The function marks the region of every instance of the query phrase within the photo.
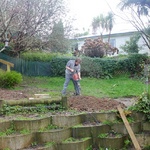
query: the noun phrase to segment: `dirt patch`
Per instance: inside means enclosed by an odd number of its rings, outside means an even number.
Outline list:
[[[69,104],[70,108],[74,109],[78,111],[86,111],[91,112],[95,111],[108,110],[116,110],[118,105],[122,105],[120,106],[123,108],[127,107],[122,103],[112,99],[106,98],[98,98],[91,96],[73,96],[68,99],[69,100]]]
[[[30,95],[24,91],[17,91],[4,89],[0,89],[0,99],[3,100],[16,100],[25,99],[30,97]]]
[[[69,105],[71,109],[74,109],[78,111],[89,111],[89,112],[105,110],[116,110],[118,105],[120,104],[123,109],[124,107],[125,109],[126,105],[119,101],[113,99],[105,98],[98,98],[91,96],[70,96],[68,99]],[[34,96],[30,94],[29,90],[25,89],[26,90],[19,90],[13,91],[15,90],[0,89],[0,99],[3,100],[15,100],[30,99],[28,98]],[[34,90],[35,93],[39,93],[39,91],[36,91]]]

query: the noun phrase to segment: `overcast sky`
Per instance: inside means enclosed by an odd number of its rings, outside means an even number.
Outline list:
[[[98,16],[98,15],[102,14],[106,15],[108,12],[112,11],[116,14],[120,15],[119,10],[120,9],[116,6],[119,4],[120,0],[68,0],[68,4],[71,12],[71,14],[76,20],[74,24],[75,27],[79,29],[79,33],[80,33],[84,30],[81,29],[85,28],[85,30],[91,29],[91,25],[92,21],[93,18]],[[115,24],[112,31],[114,33],[119,32],[123,32],[128,31],[133,29],[133,27],[126,22],[125,22],[121,19],[118,18],[120,17],[116,17],[115,22]]]

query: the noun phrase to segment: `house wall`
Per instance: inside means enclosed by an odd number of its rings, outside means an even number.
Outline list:
[[[139,47],[142,47],[139,52],[139,53],[143,54],[144,53],[148,53],[148,55],[150,55],[150,51],[146,45],[145,44],[144,40],[141,38],[140,38],[138,43]]]

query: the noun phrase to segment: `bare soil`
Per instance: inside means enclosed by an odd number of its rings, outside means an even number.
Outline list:
[[[25,99],[30,97],[30,93],[29,95],[26,91],[21,90],[23,91],[18,91],[17,89],[17,91],[5,89],[0,89],[0,99],[3,100],[18,100]]]
[[[118,105],[121,105],[122,109],[123,108],[127,107],[127,104],[123,103],[124,102],[124,98],[123,100],[118,100],[107,98],[98,98],[91,96],[70,96],[68,99],[69,105],[71,109],[74,109],[78,111],[88,111],[90,112],[104,110],[116,110]],[[21,90],[15,90],[17,91],[5,89],[0,89],[0,100],[15,100],[30,99],[28,98],[34,96],[30,94],[29,89]],[[39,91],[35,92],[34,90],[35,93],[39,93]],[[128,101],[129,103],[129,100]]]
[[[127,107],[122,103],[112,99],[106,98],[98,98],[91,96],[74,96],[69,98],[69,102],[70,108],[80,111],[86,111],[90,112],[104,110],[116,110],[118,105],[121,105],[122,109],[123,108]]]

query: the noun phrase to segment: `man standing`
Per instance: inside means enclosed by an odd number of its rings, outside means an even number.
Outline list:
[[[69,60],[66,65],[65,76],[65,81],[64,86],[62,92],[63,97],[65,94],[66,96],[66,91],[69,83],[70,81],[71,79],[74,85],[75,93],[75,95],[79,95],[81,94],[80,91],[80,87],[79,80],[81,80],[81,72],[80,74],[81,65],[80,67],[81,60],[82,59],[78,58],[74,60]],[[78,80],[74,80],[73,77],[73,75],[76,73],[78,76]]]

